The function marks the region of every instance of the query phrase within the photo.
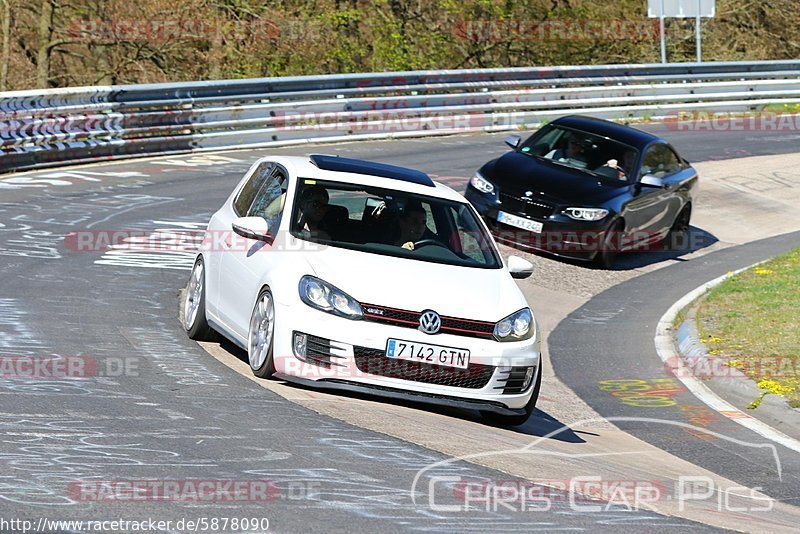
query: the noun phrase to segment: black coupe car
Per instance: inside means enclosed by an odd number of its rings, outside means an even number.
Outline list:
[[[514,150],[483,165],[469,182],[465,196],[485,219],[499,241],[523,248],[534,249],[572,258],[596,261],[604,267],[610,267],[619,251],[647,249],[662,243],[673,248],[685,246],[691,214],[693,197],[698,181],[697,172],[667,141],[632,127],[586,116],[566,116],[549,123],[523,142],[519,136],[513,135],[504,140]]]

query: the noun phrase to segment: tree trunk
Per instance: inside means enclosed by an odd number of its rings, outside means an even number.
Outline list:
[[[8,72],[10,52],[11,9],[9,4],[11,0],[0,0],[2,3],[2,48],[0,52],[0,91],[5,91],[8,87]]]
[[[51,42],[53,31],[53,25],[54,7],[53,0],[42,0],[41,5],[41,10],[39,18],[38,37],[37,70],[37,86],[40,88],[48,88],[50,75],[50,62],[52,49]]]
[[[222,26],[222,18],[218,18],[213,21],[214,27],[213,35],[211,36],[210,45],[208,53],[208,73],[207,78],[211,80],[217,80],[221,78],[222,74],[222,62],[224,55],[224,46]]]

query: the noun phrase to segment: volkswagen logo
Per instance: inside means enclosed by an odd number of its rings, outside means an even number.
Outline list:
[[[440,330],[441,324],[441,320],[438,314],[430,309],[422,313],[419,320],[420,325],[419,330],[427,334],[436,334]]]

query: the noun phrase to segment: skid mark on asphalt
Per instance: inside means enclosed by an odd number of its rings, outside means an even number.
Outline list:
[[[0,204],[0,213],[5,220],[0,226],[0,256],[11,256],[36,259],[56,260],[61,259],[65,244],[64,239],[69,234],[65,228],[88,221],[95,217],[105,215],[104,221],[125,212],[179,200],[171,197],[159,197],[134,193],[124,193],[112,195],[95,192],[64,204],[63,199],[48,197],[25,204],[24,213],[17,204]],[[90,223],[87,227],[91,227],[94,223]]]
[[[99,233],[90,236],[95,242],[88,248],[108,248],[100,259],[95,260],[95,264],[108,266],[138,268],[150,268],[180,270],[191,270],[194,260],[202,242],[207,222],[164,221],[154,220],[147,224],[151,229],[143,234],[137,233],[117,240],[113,235]]]

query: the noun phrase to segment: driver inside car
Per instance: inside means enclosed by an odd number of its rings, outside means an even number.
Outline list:
[[[420,241],[426,233],[427,227],[427,214],[421,203],[413,201],[406,204],[405,208],[399,219],[400,234],[395,244],[400,246],[408,250],[414,250],[416,242]]]
[[[300,217],[296,224],[300,232],[307,236],[313,235],[320,239],[331,239],[324,222],[325,216],[329,208],[329,196],[328,192],[324,187],[317,185],[312,185],[305,188],[301,193],[299,201],[300,209]]]
[[[571,134],[566,136],[566,147],[554,149],[547,153],[544,157],[555,161],[564,162],[577,167],[585,168],[587,165],[587,160],[585,152],[585,140],[581,139],[577,134]]]

